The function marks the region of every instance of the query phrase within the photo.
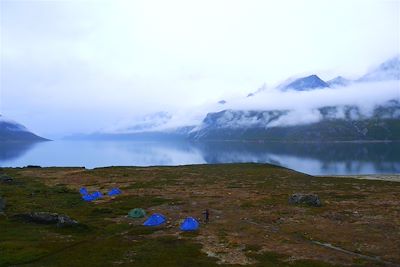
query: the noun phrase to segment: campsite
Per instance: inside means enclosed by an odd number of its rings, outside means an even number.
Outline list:
[[[285,1],[177,0],[0,0],[0,267],[400,267],[400,0]]]
[[[268,164],[219,164],[213,165],[191,165],[175,167],[113,167],[92,169],[78,168],[3,168],[0,174],[9,178],[1,181],[0,195],[6,204],[0,216],[0,266],[56,266],[100,266],[297,266],[398,266],[400,259],[399,249],[400,243],[399,221],[400,205],[400,184],[396,182],[336,177],[316,177]],[[297,193],[314,194],[319,197],[322,205],[290,204],[288,199]],[[58,219],[55,223],[39,223],[32,220],[32,215],[39,215]],[[94,193],[102,195],[95,200],[85,201],[82,196]],[[203,213],[206,208],[210,211],[209,222],[205,222]],[[150,227],[145,226],[151,217]]]

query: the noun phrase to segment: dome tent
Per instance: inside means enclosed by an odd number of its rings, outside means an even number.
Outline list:
[[[103,197],[102,193],[100,191],[96,191],[91,194],[91,195],[94,200],[98,199]]]
[[[110,196],[118,195],[122,193],[120,189],[118,188],[112,188],[108,193],[109,197]]]
[[[163,215],[156,213],[154,214],[153,214],[142,224],[145,226],[158,226],[164,223],[165,221],[165,217]]]
[[[82,189],[81,187],[79,191],[81,195],[88,195],[88,192],[86,188],[84,187],[82,187]]]
[[[180,226],[180,230],[185,231],[194,231],[198,230],[199,226],[199,224],[197,220],[192,217],[187,217],[181,224]]]
[[[133,218],[142,218],[146,216],[146,214],[144,210],[140,208],[136,208],[129,211],[128,216],[128,217]]]
[[[89,202],[94,200],[95,199],[91,196],[93,195],[88,194],[87,195],[83,195],[82,198],[84,200]]]

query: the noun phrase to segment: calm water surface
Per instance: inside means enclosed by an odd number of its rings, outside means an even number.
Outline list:
[[[260,143],[238,142],[207,142],[203,143],[179,142],[147,142],[125,141],[54,141],[31,144],[21,143],[0,143],[0,167],[20,167],[28,165],[53,166],[84,166],[88,168],[111,166],[134,166],[201,164],[247,162],[270,163],[279,165],[310,174],[319,175],[334,174],[338,175],[353,174],[387,174],[400,173],[400,143],[330,143],[326,144],[314,143]]]

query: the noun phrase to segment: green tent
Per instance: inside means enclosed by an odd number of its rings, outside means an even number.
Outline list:
[[[128,216],[128,217],[133,218],[141,218],[146,216],[146,214],[144,210],[140,208],[136,208],[129,211]]]

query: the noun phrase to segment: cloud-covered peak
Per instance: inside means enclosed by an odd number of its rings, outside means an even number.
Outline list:
[[[3,117],[5,116],[0,115],[0,126],[1,128],[5,128],[11,131],[28,131],[26,127],[10,119]]]
[[[47,139],[45,139],[32,133],[24,126],[12,120],[6,118],[0,115],[0,142],[17,141],[29,142],[34,141],[43,141]]]
[[[299,78],[286,85],[281,89],[285,90],[289,90],[291,89],[299,91],[303,91],[321,88],[325,88],[330,86],[316,75],[315,74],[308,76],[300,78]]]
[[[384,62],[377,67],[360,78],[359,81],[373,81],[394,80],[400,80],[400,55],[398,55]]]
[[[328,81],[327,82],[328,85],[332,87],[339,86],[346,86],[350,84],[351,82],[352,81],[341,76],[338,76]]]

